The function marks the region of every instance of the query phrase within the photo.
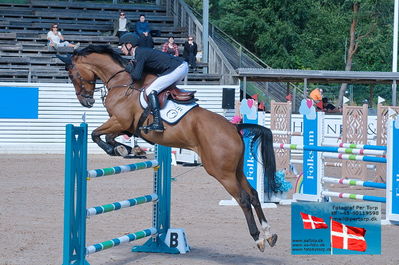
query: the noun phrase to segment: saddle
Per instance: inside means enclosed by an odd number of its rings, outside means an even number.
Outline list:
[[[174,86],[170,86],[158,94],[158,98],[160,105],[160,110],[161,118],[166,122],[170,124],[176,123],[190,110],[199,105],[195,102],[198,100],[194,98],[195,91],[188,91],[180,89]],[[147,107],[145,107],[139,119],[138,124],[133,134],[137,137],[144,139],[151,144],[154,144],[142,137],[141,132],[141,128],[151,112],[148,102],[148,97],[144,90],[141,93],[141,99],[144,99],[147,103]],[[173,104],[169,101],[173,101],[180,105]],[[144,133],[148,133],[148,130],[143,130]],[[173,117],[168,117],[169,114]],[[170,105],[173,105],[172,109]],[[162,112],[166,112],[163,114]]]
[[[174,86],[170,86],[158,94],[158,98],[161,110],[164,107],[168,99],[176,102],[182,104],[189,104],[198,100],[194,98],[194,93],[195,95],[196,91],[189,91],[181,89],[178,88]],[[146,93],[144,93],[144,98],[147,103],[148,103],[148,97]]]

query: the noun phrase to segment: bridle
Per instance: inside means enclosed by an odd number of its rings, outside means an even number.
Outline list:
[[[129,84],[120,85],[116,85],[111,87],[108,86],[109,82],[119,74],[127,71],[124,69],[120,70],[115,73],[105,82],[104,82],[103,86],[97,87],[95,87],[98,77],[95,74],[94,80],[88,80],[82,77],[79,71],[75,71],[76,74],[72,74],[72,70],[76,68],[76,66],[73,62],[67,66],[66,69],[68,72],[69,78],[72,80],[73,84],[76,79],[80,81],[79,85],[80,89],[79,92],[76,92],[76,95],[81,97],[90,98],[89,94],[85,87],[85,83],[92,85],[94,85],[94,92],[99,91],[101,91],[101,98],[104,105],[104,103],[105,99],[108,94],[109,93],[107,92],[116,87],[125,87],[133,89],[139,90],[141,89],[137,89],[134,87],[134,83],[133,81]]]

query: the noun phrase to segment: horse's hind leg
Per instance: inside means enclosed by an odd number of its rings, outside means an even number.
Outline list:
[[[247,190],[250,197],[250,201],[255,210],[262,228],[265,238],[271,247],[273,247],[276,243],[277,239],[277,235],[270,232],[271,228],[267,221],[262,208],[261,203],[259,200],[258,192],[252,187],[246,178],[246,177],[243,171],[243,159],[240,159],[240,161],[237,167],[236,172],[237,179],[239,179],[240,183],[240,184],[243,188],[243,189]]]
[[[259,250],[263,252],[265,248],[264,239],[259,239],[260,232],[256,224],[252,210],[251,203],[251,195],[244,189],[242,187],[240,183],[237,179],[235,173],[231,173],[222,177],[218,179],[225,188],[235,199],[243,211],[246,219],[250,234],[255,241],[259,249]]]
[[[269,225],[262,209],[261,204],[259,200],[258,193],[248,182],[245,178],[242,180],[248,184],[242,183],[243,187],[244,185],[249,186],[250,190],[250,199],[251,203],[254,208],[257,215],[263,231],[264,233],[265,238],[270,246],[272,247],[276,244],[277,238],[277,234],[272,234],[270,225]]]

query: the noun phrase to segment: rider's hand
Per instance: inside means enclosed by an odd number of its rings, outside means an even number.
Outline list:
[[[133,72],[135,67],[133,62],[131,60],[126,66],[125,68],[127,72],[131,73]]]

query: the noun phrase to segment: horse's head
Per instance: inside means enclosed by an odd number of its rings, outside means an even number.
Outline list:
[[[90,70],[88,66],[76,62],[78,56],[73,56],[69,53],[67,56],[63,56],[57,55],[58,58],[65,63],[65,68],[68,72],[70,78],[75,88],[76,95],[80,103],[85,107],[90,108],[94,105],[95,101],[93,97],[95,88],[96,80],[96,76],[94,72]]]

